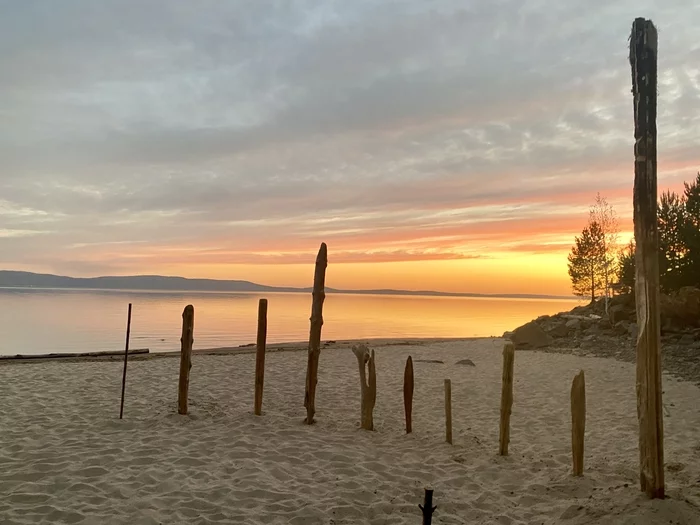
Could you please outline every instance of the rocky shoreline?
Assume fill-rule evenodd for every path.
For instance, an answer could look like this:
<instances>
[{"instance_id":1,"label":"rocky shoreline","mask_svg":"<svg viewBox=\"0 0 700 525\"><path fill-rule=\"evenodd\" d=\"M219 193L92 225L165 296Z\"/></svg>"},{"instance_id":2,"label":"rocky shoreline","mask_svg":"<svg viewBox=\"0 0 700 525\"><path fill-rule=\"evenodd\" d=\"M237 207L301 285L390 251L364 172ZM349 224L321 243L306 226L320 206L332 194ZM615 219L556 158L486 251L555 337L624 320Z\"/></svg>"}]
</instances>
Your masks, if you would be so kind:
<instances>
[{"instance_id":1,"label":"rocky shoreline","mask_svg":"<svg viewBox=\"0 0 700 525\"><path fill-rule=\"evenodd\" d=\"M636 362L636 346L637 329L633 295L622 295L611 299L607 316L602 301L577 307L570 311L550 316L542 316L510 332L505 332L504 337L511 340L519 350L533 349L546 352L571 354L581 356L610 357L627 362ZM662 296L662 332L661 337L663 370L681 379L700 384L700 305L700 289L683 289L674 297Z\"/></svg>"}]
</instances>

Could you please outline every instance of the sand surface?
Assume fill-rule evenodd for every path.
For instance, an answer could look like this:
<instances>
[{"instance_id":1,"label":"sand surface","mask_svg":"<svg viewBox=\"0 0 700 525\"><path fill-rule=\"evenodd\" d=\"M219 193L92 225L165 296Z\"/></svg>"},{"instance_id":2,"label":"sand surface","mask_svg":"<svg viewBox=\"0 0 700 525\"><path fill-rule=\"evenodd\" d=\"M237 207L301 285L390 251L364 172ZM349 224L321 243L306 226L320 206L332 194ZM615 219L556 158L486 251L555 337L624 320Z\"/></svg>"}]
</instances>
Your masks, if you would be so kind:
<instances>
[{"instance_id":1,"label":"sand surface","mask_svg":"<svg viewBox=\"0 0 700 525\"><path fill-rule=\"evenodd\" d=\"M263 417L253 416L254 355L195 355L191 373L190 416L176 415L178 358L135 361L129 365L125 420L119 421L121 362L15 362L0 367L0 523L163 524L194 523L273 524L413 524L422 522L418 508L426 484L435 489L435 524L526 523L607 524L700 523L700 388L665 376L667 492L669 499L649 502L639 493L637 479L637 424L633 365L612 360L532 352L517 352L510 457L497 457L502 340L487 339L411 345L376 344L378 394L374 417L376 432L359 430L359 383L356 359L348 348L326 349L321 355L317 403L317 425L302 425L306 356L304 352L277 352L267 355ZM588 411L584 478L571 477L569 389L573 376L580 368L586 371ZM410 353L415 363L414 434L404 434L402 383L405 359ZM444 443L443 379L452 380L454 447ZM475 367L454 364L465 357L474 361ZM441 359L444 364L423 362L419 359Z\"/></svg>"}]
</instances>

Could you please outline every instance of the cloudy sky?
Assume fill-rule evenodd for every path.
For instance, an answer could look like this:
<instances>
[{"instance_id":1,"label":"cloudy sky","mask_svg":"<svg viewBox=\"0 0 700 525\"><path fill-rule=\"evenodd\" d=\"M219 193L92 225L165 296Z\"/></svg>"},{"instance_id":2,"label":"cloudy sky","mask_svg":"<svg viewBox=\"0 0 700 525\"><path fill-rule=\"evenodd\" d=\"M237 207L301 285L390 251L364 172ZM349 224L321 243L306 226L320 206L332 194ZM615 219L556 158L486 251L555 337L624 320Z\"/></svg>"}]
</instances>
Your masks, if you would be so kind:
<instances>
[{"instance_id":1,"label":"cloudy sky","mask_svg":"<svg viewBox=\"0 0 700 525\"><path fill-rule=\"evenodd\" d=\"M328 284L337 287L392 287L487 292L569 293L565 256L598 190L615 205L625 231L630 231L632 181L632 105L627 43L634 16L652 17L659 29L659 187L677 188L700 169L700 5L697 1L593 0L354 0L296 1L0 0L0 267L81 276L145 273L248 279L270 284L309 285L319 242L329 245Z\"/></svg>"}]
</instances>

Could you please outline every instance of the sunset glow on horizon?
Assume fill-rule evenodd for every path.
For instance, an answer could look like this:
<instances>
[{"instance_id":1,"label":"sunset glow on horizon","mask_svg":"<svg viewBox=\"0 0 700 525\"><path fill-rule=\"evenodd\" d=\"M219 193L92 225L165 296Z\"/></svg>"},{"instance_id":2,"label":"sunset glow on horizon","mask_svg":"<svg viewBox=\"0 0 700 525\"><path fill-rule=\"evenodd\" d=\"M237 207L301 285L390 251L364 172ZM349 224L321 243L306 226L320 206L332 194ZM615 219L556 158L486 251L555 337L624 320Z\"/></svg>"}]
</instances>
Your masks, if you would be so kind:
<instances>
[{"instance_id":1,"label":"sunset glow on horizon","mask_svg":"<svg viewBox=\"0 0 700 525\"><path fill-rule=\"evenodd\" d=\"M700 19L700 8L680 10L659 2L594 2L584 10L575 2L507 2L409 1L390 7L383 2L323 2L295 6L259 1L242 9L233 3L176 1L124 10L122 2L103 2L86 10L80 3L21 2L8 6L0 22L0 39L6 51L0 59L0 114L6 123L0 131L0 268L85 277L105 275L161 274L195 278L240 279L276 286L310 286L318 244L326 242L329 250L328 287L348 289L386 288L456 292L571 295L566 257L598 191L619 215L621 247L632 237L633 118L627 42L633 17L642 12L659 26L659 190L678 190L700 170L700 48L693 28Z\"/></svg>"}]
</instances>

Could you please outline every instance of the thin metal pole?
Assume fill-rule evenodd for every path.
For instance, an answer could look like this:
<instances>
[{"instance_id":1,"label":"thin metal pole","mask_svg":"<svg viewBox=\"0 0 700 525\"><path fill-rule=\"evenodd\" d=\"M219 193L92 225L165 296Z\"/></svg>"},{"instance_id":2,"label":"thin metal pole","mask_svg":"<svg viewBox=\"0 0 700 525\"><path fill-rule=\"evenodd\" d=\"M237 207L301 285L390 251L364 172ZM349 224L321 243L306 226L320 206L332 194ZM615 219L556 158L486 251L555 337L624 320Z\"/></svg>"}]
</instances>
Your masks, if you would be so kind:
<instances>
[{"instance_id":1,"label":"thin metal pole","mask_svg":"<svg viewBox=\"0 0 700 525\"><path fill-rule=\"evenodd\" d=\"M131 322L132 309L132 305L133 304L129 303L128 308L128 315L126 337L125 347L124 362L122 384L121 398L120 411L120 419L124 418L123 417L123 413L125 393L125 388L127 368L128 356L130 334Z\"/></svg>"}]
</instances>

